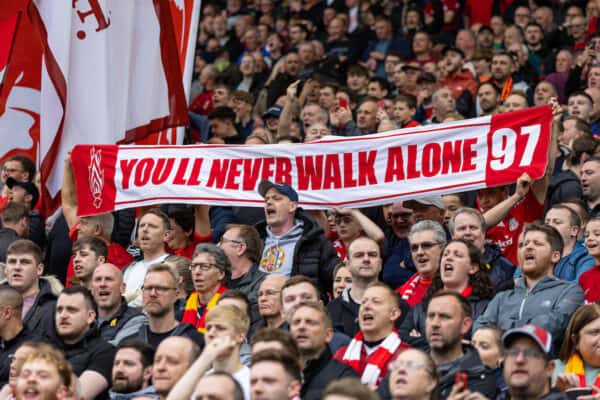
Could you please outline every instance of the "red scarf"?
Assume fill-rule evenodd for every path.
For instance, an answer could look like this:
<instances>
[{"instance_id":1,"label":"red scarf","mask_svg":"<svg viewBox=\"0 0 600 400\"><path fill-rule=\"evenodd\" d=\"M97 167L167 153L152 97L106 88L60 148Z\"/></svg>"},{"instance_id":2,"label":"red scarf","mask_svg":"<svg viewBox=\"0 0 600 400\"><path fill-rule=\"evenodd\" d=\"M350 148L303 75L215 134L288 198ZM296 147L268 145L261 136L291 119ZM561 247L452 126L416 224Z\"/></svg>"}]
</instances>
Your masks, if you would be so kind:
<instances>
[{"instance_id":1,"label":"red scarf","mask_svg":"<svg viewBox=\"0 0 600 400\"><path fill-rule=\"evenodd\" d=\"M421 302L426 292L432 281L423 279L419 273L415 273L408 281L397 289L396 292L400 294L402 299L406 301L412 307Z\"/></svg>"},{"instance_id":2,"label":"red scarf","mask_svg":"<svg viewBox=\"0 0 600 400\"><path fill-rule=\"evenodd\" d=\"M402 343L402 342L396 330L393 330L377 348L374 352L366 356L366 365L363 371L361 371L361 364L362 352L365 351L363 343L363 335L361 331L356 334L347 348L342 358L342 362L348 365L361 374L361 383L369 385L378 385L383 377L387 374L387 367L392 358Z\"/></svg>"},{"instance_id":3,"label":"red scarf","mask_svg":"<svg viewBox=\"0 0 600 400\"><path fill-rule=\"evenodd\" d=\"M198 315L198 309L203 307L204 305L199 303L198 294L195 290L189 297L186 302L182 320L182 322L193 325L199 332L204 333L205 331L205 321L207 313L213 308L215 307L222 293L226 291L228 287L221 285L213 296L209 301L204 310L201 316Z\"/></svg>"}]
</instances>

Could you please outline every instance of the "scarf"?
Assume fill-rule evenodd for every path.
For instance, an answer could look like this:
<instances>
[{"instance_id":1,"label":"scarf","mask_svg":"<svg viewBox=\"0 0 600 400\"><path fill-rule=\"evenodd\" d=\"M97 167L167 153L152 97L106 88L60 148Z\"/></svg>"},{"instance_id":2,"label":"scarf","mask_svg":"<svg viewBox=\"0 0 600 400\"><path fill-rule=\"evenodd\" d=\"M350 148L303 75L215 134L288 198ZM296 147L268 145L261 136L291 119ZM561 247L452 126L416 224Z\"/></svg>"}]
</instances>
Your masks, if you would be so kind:
<instances>
[{"instance_id":1,"label":"scarf","mask_svg":"<svg viewBox=\"0 0 600 400\"><path fill-rule=\"evenodd\" d=\"M574 354L568 358L565 368L565 373L572 373L578 376L580 381L580 387L587 387L585 375L585 369L583 361L578 354ZM594 382L594 386L600 387L600 373ZM596 394L595 390L593 393Z\"/></svg>"},{"instance_id":2,"label":"scarf","mask_svg":"<svg viewBox=\"0 0 600 400\"><path fill-rule=\"evenodd\" d=\"M413 275L405 285L403 285L402 290L403 288L403 293L401 293L401 298L406 301L407 301L407 303L414 293L419 283L419 282L421 278L419 273Z\"/></svg>"},{"instance_id":3,"label":"scarf","mask_svg":"<svg viewBox=\"0 0 600 400\"><path fill-rule=\"evenodd\" d=\"M380 380L387 374L387 367L392 357L401 345L401 340L396 330L393 330L391 334L386 337L383 342L379 345L375 351L366 357L366 365L361 377L361 383L368 385L378 385ZM348 346L342 358L342 362L348 365L360 374L361 355L363 348L363 335L360 330L354 337Z\"/></svg>"},{"instance_id":4,"label":"scarf","mask_svg":"<svg viewBox=\"0 0 600 400\"><path fill-rule=\"evenodd\" d=\"M506 80L504 85L502 89L501 96L501 100L505 100L510 94L512 92L513 84L513 80L511 76L509 76Z\"/></svg>"},{"instance_id":5,"label":"scarf","mask_svg":"<svg viewBox=\"0 0 600 400\"><path fill-rule=\"evenodd\" d=\"M213 296L209 301L201 315L199 315L199 306L201 309L204 305L199 303L197 290L190 295L185 304L185 308L181 322L193 325L201 333L205 333L205 319L208 312L215 307L222 293L226 291L228 287L221 285Z\"/></svg>"}]
</instances>

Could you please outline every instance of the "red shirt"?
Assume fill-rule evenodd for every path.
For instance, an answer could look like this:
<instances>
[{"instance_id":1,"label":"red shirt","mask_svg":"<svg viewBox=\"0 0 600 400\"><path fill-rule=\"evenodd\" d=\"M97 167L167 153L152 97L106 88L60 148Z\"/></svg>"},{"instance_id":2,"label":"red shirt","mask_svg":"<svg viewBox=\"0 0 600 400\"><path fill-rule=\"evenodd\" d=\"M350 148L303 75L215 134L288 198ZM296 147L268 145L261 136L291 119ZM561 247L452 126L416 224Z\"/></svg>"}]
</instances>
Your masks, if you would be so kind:
<instances>
[{"instance_id":1,"label":"red shirt","mask_svg":"<svg viewBox=\"0 0 600 400\"><path fill-rule=\"evenodd\" d=\"M600 301L600 265L596 265L591 269L585 272L580 276L579 281L579 286L583 289L585 297L585 301L588 303L594 303Z\"/></svg>"},{"instance_id":2,"label":"red shirt","mask_svg":"<svg viewBox=\"0 0 600 400\"><path fill-rule=\"evenodd\" d=\"M168 253L185 257L191 260L193 258L193 254L197 245L201 243L210 242L212 238L212 234L209 233L207 236L203 236L195 232L194 231L193 240L188 246L178 249L172 249L165 244L165 251Z\"/></svg>"},{"instance_id":3,"label":"red shirt","mask_svg":"<svg viewBox=\"0 0 600 400\"><path fill-rule=\"evenodd\" d=\"M209 115L213 110L214 106L213 102L213 98L214 92L211 90L202 93L197 96L193 101L189 108L190 111L203 115Z\"/></svg>"},{"instance_id":4,"label":"red shirt","mask_svg":"<svg viewBox=\"0 0 600 400\"><path fill-rule=\"evenodd\" d=\"M514 265L518 265L517 253L518 247L518 238L523 229L524 225L538 220L542 215L544 206L538 202L531 189L524 199L518 203L512 208L501 222L487 231L486 236L486 240L491 243L497 244L501 249L504 256L511 261Z\"/></svg>"},{"instance_id":5,"label":"red shirt","mask_svg":"<svg viewBox=\"0 0 600 400\"><path fill-rule=\"evenodd\" d=\"M421 303L426 292L432 282L431 280L426 280L420 277L419 273L415 273L406 283L396 289L396 292L401 296L403 300L407 301L410 306L413 307L416 305Z\"/></svg>"},{"instance_id":6,"label":"red shirt","mask_svg":"<svg viewBox=\"0 0 600 400\"><path fill-rule=\"evenodd\" d=\"M402 124L402 128L407 128L420 126L420 123L418 121L414 120L411 119L409 122L403 125Z\"/></svg>"}]
</instances>

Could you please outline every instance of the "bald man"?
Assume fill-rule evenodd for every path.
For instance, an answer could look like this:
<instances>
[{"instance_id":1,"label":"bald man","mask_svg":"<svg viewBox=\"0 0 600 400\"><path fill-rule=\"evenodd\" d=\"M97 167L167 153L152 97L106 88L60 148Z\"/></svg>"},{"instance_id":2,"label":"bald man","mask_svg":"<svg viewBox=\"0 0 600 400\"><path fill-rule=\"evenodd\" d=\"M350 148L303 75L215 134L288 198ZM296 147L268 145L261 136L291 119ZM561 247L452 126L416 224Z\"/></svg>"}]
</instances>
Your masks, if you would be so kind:
<instances>
[{"instance_id":1,"label":"bald man","mask_svg":"<svg viewBox=\"0 0 600 400\"><path fill-rule=\"evenodd\" d=\"M165 400L171 390L177 382L185 373L200 354L200 347L189 338L181 336L170 336L163 340L159 345L155 353L152 376L153 387L159 396L159 400Z\"/></svg>"},{"instance_id":2,"label":"bald man","mask_svg":"<svg viewBox=\"0 0 600 400\"><path fill-rule=\"evenodd\" d=\"M95 269L92 277L91 288L92 294L98 307L97 322L103 338L110 343L117 346L122 339L137 333L147 320L146 316L136 309L128 306L123 296L125 288L120 269L114 265L109 263L105 263L100 265Z\"/></svg>"},{"instance_id":3,"label":"bald man","mask_svg":"<svg viewBox=\"0 0 600 400\"><path fill-rule=\"evenodd\" d=\"M37 337L24 326L21 319L23 302L21 294L13 288L7 285L0 286L0 341L0 387L8 382L9 371L12 357L18 348L23 342L37 339Z\"/></svg>"}]
</instances>

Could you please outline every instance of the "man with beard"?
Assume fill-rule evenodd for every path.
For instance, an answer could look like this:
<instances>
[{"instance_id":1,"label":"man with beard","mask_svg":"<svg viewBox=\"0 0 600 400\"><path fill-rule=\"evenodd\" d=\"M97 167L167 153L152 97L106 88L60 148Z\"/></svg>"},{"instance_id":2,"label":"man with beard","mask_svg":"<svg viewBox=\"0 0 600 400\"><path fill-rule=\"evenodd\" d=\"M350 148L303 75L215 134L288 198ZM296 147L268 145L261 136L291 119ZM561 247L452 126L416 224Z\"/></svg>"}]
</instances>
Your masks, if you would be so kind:
<instances>
[{"instance_id":1,"label":"man with beard","mask_svg":"<svg viewBox=\"0 0 600 400\"><path fill-rule=\"evenodd\" d=\"M508 52L500 52L493 55L491 69L492 77L491 82L498 86L501 90L501 100L505 100L513 91L517 91L528 92L530 88L524 81L514 82L512 75L515 68L513 57Z\"/></svg>"},{"instance_id":2,"label":"man with beard","mask_svg":"<svg viewBox=\"0 0 600 400\"><path fill-rule=\"evenodd\" d=\"M440 87L448 86L451 89L456 100L458 111L467 114L470 112L472 104L477 92L477 83L470 71L464 68L465 54L461 49L454 47L446 46L443 51L445 69L447 74L444 80L439 83Z\"/></svg>"},{"instance_id":3,"label":"man with beard","mask_svg":"<svg viewBox=\"0 0 600 400\"><path fill-rule=\"evenodd\" d=\"M391 231L386 231L383 272L382 278L384 282L393 288L395 288L405 283L415 272L415 268L410 254L408 237L411 226L415 223L413 210L406 207L403 202L396 202L391 205L390 211Z\"/></svg>"},{"instance_id":4,"label":"man with beard","mask_svg":"<svg viewBox=\"0 0 600 400\"><path fill-rule=\"evenodd\" d=\"M500 103L500 97L501 93L499 88L493 83L489 81L480 84L477 92L477 96L479 101L479 105L481 109L481 114L478 116L485 116L495 114Z\"/></svg>"},{"instance_id":5,"label":"man with beard","mask_svg":"<svg viewBox=\"0 0 600 400\"><path fill-rule=\"evenodd\" d=\"M596 157L590 157L582 166L580 179L584 198L587 204L590 217L595 217L600 216L600 158Z\"/></svg>"},{"instance_id":6,"label":"man with beard","mask_svg":"<svg viewBox=\"0 0 600 400\"><path fill-rule=\"evenodd\" d=\"M326 310L321 304L313 302L306 302L298 305L291 311L290 324L290 331L300 350L301 356L301 365L304 365L303 375L304 379L301 394L302 399L320 399L323 391L329 382L346 377L356 377L357 373L350 367L334 359L328 345L333 336L332 322Z\"/></svg>"},{"instance_id":7,"label":"man with beard","mask_svg":"<svg viewBox=\"0 0 600 400\"><path fill-rule=\"evenodd\" d=\"M69 363L65 358L63 353L48 346L31 354L22 365L20 374L17 381L16 388L16 399L19 400L34 398L42 400L54 400L65 399L71 395L72 376L73 372Z\"/></svg>"},{"instance_id":8,"label":"man with beard","mask_svg":"<svg viewBox=\"0 0 600 400\"><path fill-rule=\"evenodd\" d=\"M139 339L149 344L152 348L156 349L162 341L172 336L182 336L190 338L200 348L204 348L204 337L191 325L182 323L176 320L174 305L177 299L177 278L171 267L166 264L158 264L150 267L147 273L142 286L144 306L144 311L148 318L148 323L142 326L137 333L126 339Z\"/></svg>"},{"instance_id":9,"label":"man with beard","mask_svg":"<svg viewBox=\"0 0 600 400\"><path fill-rule=\"evenodd\" d=\"M150 380L152 376L152 367L154 356L154 351L147 343L137 340L128 340L123 342L118 346L113 365L112 374L112 387L109 393L111 400L129 400L138 397L146 397L154 399L158 397L154 389L150 384Z\"/></svg>"}]
</instances>

